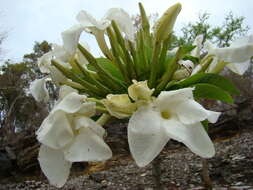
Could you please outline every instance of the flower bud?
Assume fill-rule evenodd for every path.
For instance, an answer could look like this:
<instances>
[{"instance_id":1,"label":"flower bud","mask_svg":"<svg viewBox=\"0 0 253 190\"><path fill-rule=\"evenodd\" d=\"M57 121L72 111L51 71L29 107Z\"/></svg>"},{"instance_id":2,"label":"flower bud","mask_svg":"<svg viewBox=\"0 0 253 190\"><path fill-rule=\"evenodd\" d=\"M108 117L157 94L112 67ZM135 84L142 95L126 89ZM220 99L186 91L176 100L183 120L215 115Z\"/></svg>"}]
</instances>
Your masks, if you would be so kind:
<instances>
[{"instance_id":1,"label":"flower bud","mask_svg":"<svg viewBox=\"0 0 253 190\"><path fill-rule=\"evenodd\" d=\"M151 98L151 96L154 91L154 89L150 89L147 84L147 81L144 81L138 82L135 80L133 80L134 85L133 83L130 87L129 85L128 92L129 96L135 101L140 100L150 100Z\"/></svg>"},{"instance_id":2,"label":"flower bud","mask_svg":"<svg viewBox=\"0 0 253 190\"><path fill-rule=\"evenodd\" d=\"M168 38L168 35L171 34L174 25L177 17L179 13L181 10L181 5L182 4L178 3L172 6L168 9L167 10L157 22L155 29L155 32L156 42L160 42Z\"/></svg>"},{"instance_id":3,"label":"flower bud","mask_svg":"<svg viewBox=\"0 0 253 190\"><path fill-rule=\"evenodd\" d=\"M117 95L110 94L108 95L107 95L106 99L103 99L102 102L111 115L119 119L126 118L132 115L132 114L136 109L136 104L134 103L132 103L127 94L123 94Z\"/></svg>"}]
</instances>

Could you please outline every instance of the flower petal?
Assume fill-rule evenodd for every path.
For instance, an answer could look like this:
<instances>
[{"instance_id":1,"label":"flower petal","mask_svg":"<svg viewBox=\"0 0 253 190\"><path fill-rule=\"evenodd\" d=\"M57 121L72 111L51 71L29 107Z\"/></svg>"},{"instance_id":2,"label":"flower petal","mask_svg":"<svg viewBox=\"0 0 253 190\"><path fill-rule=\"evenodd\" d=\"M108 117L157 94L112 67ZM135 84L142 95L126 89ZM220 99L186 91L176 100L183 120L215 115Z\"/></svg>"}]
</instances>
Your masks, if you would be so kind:
<instances>
[{"instance_id":1,"label":"flower petal","mask_svg":"<svg viewBox=\"0 0 253 190\"><path fill-rule=\"evenodd\" d=\"M57 44L53 44L52 47L53 51L52 49L52 53L55 59L63 65L64 67L71 68L71 67L67 62L69 61L70 55L63 46L61 46Z\"/></svg>"},{"instance_id":2,"label":"flower petal","mask_svg":"<svg viewBox=\"0 0 253 190\"><path fill-rule=\"evenodd\" d=\"M191 124L205 120L208 116L208 110L207 110L201 105L194 100L186 100L188 101L183 101L177 104L178 105L174 107L173 112L175 112L177 115L180 121L185 124Z\"/></svg>"},{"instance_id":3,"label":"flower petal","mask_svg":"<svg viewBox=\"0 0 253 190\"><path fill-rule=\"evenodd\" d=\"M66 96L54 107L52 111L62 110L63 111L67 113L72 113L81 112L82 114L86 114L91 115L91 114L95 113L95 103L93 102L85 102L85 101L87 97L84 95L80 95L74 91Z\"/></svg>"},{"instance_id":4,"label":"flower petal","mask_svg":"<svg viewBox=\"0 0 253 190\"><path fill-rule=\"evenodd\" d=\"M67 81L68 80L56 67L52 66L49 68L50 72L50 76L53 82L57 85L59 85L59 83L63 83Z\"/></svg>"},{"instance_id":5,"label":"flower petal","mask_svg":"<svg viewBox=\"0 0 253 190\"><path fill-rule=\"evenodd\" d=\"M242 45L243 44L253 44L253 34L251 35L240 38L236 40L231 43L230 47L237 47Z\"/></svg>"},{"instance_id":6,"label":"flower petal","mask_svg":"<svg viewBox=\"0 0 253 190\"><path fill-rule=\"evenodd\" d=\"M221 114L221 112L218 112L206 110L208 114L207 118L209 122L214 123L216 123L218 119Z\"/></svg>"},{"instance_id":7,"label":"flower petal","mask_svg":"<svg viewBox=\"0 0 253 190\"><path fill-rule=\"evenodd\" d=\"M196 57L200 57L200 53L202 46L202 44L204 37L203 35L198 35L195 39L193 43L194 46L197 46L192 50L191 55Z\"/></svg>"},{"instance_id":8,"label":"flower petal","mask_svg":"<svg viewBox=\"0 0 253 190\"><path fill-rule=\"evenodd\" d=\"M64 158L64 154L61 152L57 150L55 150L43 145L41 145L38 158L40 166L43 172L48 179L50 183L51 184L59 188L63 186L66 182L69 175L71 166L71 162L65 160Z\"/></svg>"},{"instance_id":9,"label":"flower petal","mask_svg":"<svg viewBox=\"0 0 253 190\"><path fill-rule=\"evenodd\" d=\"M240 63L230 63L226 65L230 70L239 75L242 75L246 72L250 65L250 60L247 60L247 61Z\"/></svg>"},{"instance_id":10,"label":"flower petal","mask_svg":"<svg viewBox=\"0 0 253 190\"><path fill-rule=\"evenodd\" d=\"M171 120L163 120L162 126L163 125L168 130L166 130L169 137L180 142L181 142L187 146L192 152L204 158L209 158L213 156L214 156L215 152L214 146L208 135L200 122L190 125L185 125L181 124L178 120L174 119L169 119Z\"/></svg>"},{"instance_id":11,"label":"flower petal","mask_svg":"<svg viewBox=\"0 0 253 190\"><path fill-rule=\"evenodd\" d=\"M84 128L81 128L79 133L75 138L73 142L69 147L64 150L64 154L66 159L72 162L91 161L103 161L108 159L112 157L112 153L110 149L103 139L95 133L91 129L87 127L82 127Z\"/></svg>"},{"instance_id":12,"label":"flower petal","mask_svg":"<svg viewBox=\"0 0 253 190\"><path fill-rule=\"evenodd\" d=\"M74 136L70 123L65 113L61 111L57 111L55 112L51 112L48 116L42 123L40 127L37 131L36 133L38 141L47 146L54 149L58 149L62 148L72 141Z\"/></svg>"},{"instance_id":13,"label":"flower petal","mask_svg":"<svg viewBox=\"0 0 253 190\"><path fill-rule=\"evenodd\" d=\"M95 133L102 138L103 138L103 137L105 133L105 129L99 125L91 119L87 117L82 116L80 117L75 118L75 129L77 130L83 127L89 128Z\"/></svg>"},{"instance_id":14,"label":"flower petal","mask_svg":"<svg viewBox=\"0 0 253 190\"><path fill-rule=\"evenodd\" d=\"M160 113L153 110L149 107L141 107L138 111L133 114L129 121L128 128L128 142L130 147L130 151L132 155L138 166L143 167L150 163L160 152L166 144L168 142L169 138L164 127L161 124L161 118Z\"/></svg>"},{"instance_id":15,"label":"flower petal","mask_svg":"<svg viewBox=\"0 0 253 190\"><path fill-rule=\"evenodd\" d=\"M250 59L251 56L253 56L253 44L246 44L248 45L237 46L239 47L234 47L216 48L209 51L210 54L213 54L219 58L219 59L229 63L244 62Z\"/></svg>"},{"instance_id":16,"label":"flower petal","mask_svg":"<svg viewBox=\"0 0 253 190\"><path fill-rule=\"evenodd\" d=\"M39 102L42 101L47 102L49 99L49 95L48 91L46 87L46 81L47 77L45 77L41 79L37 79L32 82L31 81L30 87L30 91L32 95L35 99L35 100Z\"/></svg>"},{"instance_id":17,"label":"flower petal","mask_svg":"<svg viewBox=\"0 0 253 190\"><path fill-rule=\"evenodd\" d=\"M70 28L67 30L63 32L62 31L63 46L67 52L71 55L74 55L76 52L78 42L81 34L84 29L84 27L83 26L79 24L80 25L75 25Z\"/></svg>"},{"instance_id":18,"label":"flower petal","mask_svg":"<svg viewBox=\"0 0 253 190\"><path fill-rule=\"evenodd\" d=\"M72 88L72 87L65 85L64 85L60 87L59 92L59 99L61 99L61 100L65 97L73 92L78 93L78 91L77 90Z\"/></svg>"},{"instance_id":19,"label":"flower petal","mask_svg":"<svg viewBox=\"0 0 253 190\"><path fill-rule=\"evenodd\" d=\"M105 16L105 19L112 20L114 20L117 24L121 30L126 36L130 41L134 41L134 28L131 17L129 15L127 12L120 8L113 8L109 9Z\"/></svg>"},{"instance_id":20,"label":"flower petal","mask_svg":"<svg viewBox=\"0 0 253 190\"><path fill-rule=\"evenodd\" d=\"M162 91L159 96L155 99L154 104L162 110L166 110L169 106L170 107L174 108L175 105L175 108L177 104L181 102L189 99L193 99L193 92L194 88L183 88L183 89L168 91Z\"/></svg>"},{"instance_id":21,"label":"flower petal","mask_svg":"<svg viewBox=\"0 0 253 190\"><path fill-rule=\"evenodd\" d=\"M187 69L188 71L192 71L194 67L194 63L192 61L188 60L184 61L185 60L180 60L179 63L181 65Z\"/></svg>"},{"instance_id":22,"label":"flower petal","mask_svg":"<svg viewBox=\"0 0 253 190\"><path fill-rule=\"evenodd\" d=\"M100 30L105 30L110 24L110 22L106 20L104 20L100 21L100 22L95 19L95 18L85 11L80 11L77 16L76 18L79 23L84 27L88 28L92 28L94 27Z\"/></svg>"},{"instance_id":23,"label":"flower petal","mask_svg":"<svg viewBox=\"0 0 253 190\"><path fill-rule=\"evenodd\" d=\"M53 55L52 51L48 51L50 52L46 53L39 58L38 59L38 66L41 72L44 73L50 73L50 70L49 69L51 65L51 60L53 56Z\"/></svg>"}]
</instances>

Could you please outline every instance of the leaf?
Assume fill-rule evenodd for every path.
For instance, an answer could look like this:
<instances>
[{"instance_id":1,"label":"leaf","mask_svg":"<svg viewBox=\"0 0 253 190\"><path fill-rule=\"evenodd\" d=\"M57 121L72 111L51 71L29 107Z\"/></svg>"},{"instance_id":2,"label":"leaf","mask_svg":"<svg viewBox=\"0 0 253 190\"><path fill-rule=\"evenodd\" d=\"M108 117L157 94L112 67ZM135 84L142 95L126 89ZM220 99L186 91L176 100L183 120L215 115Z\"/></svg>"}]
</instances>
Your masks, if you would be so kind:
<instances>
[{"instance_id":1,"label":"leaf","mask_svg":"<svg viewBox=\"0 0 253 190\"><path fill-rule=\"evenodd\" d=\"M189 60L193 62L195 64L199 64L199 59L200 58L189 55L187 55L183 57L184 62L185 60Z\"/></svg>"},{"instance_id":2,"label":"leaf","mask_svg":"<svg viewBox=\"0 0 253 190\"><path fill-rule=\"evenodd\" d=\"M203 98L207 99L218 100L223 101L227 103L233 103L233 99L230 95L229 93L222 89L214 85L210 84L206 84L202 83L204 84L196 84L195 87L194 92L193 90L194 97L198 99Z\"/></svg>"},{"instance_id":3,"label":"leaf","mask_svg":"<svg viewBox=\"0 0 253 190\"><path fill-rule=\"evenodd\" d=\"M176 89L178 89L193 86L197 84L200 84L205 83L214 85L230 93L231 94L239 95L239 92L234 85L234 84L225 78L217 74L207 73L198 73L200 74L196 74L184 80L179 82L176 84L172 86L171 86L169 90Z\"/></svg>"},{"instance_id":4,"label":"leaf","mask_svg":"<svg viewBox=\"0 0 253 190\"><path fill-rule=\"evenodd\" d=\"M96 60L98 64L99 65L106 71L112 75L114 77L120 80L121 81L123 81L124 80L122 75L120 71L109 59L103 58L97 58ZM94 71L96 71L96 69L90 64L87 65L87 66L89 70Z\"/></svg>"},{"instance_id":5,"label":"leaf","mask_svg":"<svg viewBox=\"0 0 253 190\"><path fill-rule=\"evenodd\" d=\"M201 121L202 126L203 126L206 131L207 133L209 128L208 124L209 126L209 121L207 120L203 120L205 121Z\"/></svg>"},{"instance_id":6,"label":"leaf","mask_svg":"<svg viewBox=\"0 0 253 190\"><path fill-rule=\"evenodd\" d=\"M180 57L180 60L182 58L192 51L196 46L189 44L185 45L180 46L179 50L178 48L179 53L178 57Z\"/></svg>"}]
</instances>

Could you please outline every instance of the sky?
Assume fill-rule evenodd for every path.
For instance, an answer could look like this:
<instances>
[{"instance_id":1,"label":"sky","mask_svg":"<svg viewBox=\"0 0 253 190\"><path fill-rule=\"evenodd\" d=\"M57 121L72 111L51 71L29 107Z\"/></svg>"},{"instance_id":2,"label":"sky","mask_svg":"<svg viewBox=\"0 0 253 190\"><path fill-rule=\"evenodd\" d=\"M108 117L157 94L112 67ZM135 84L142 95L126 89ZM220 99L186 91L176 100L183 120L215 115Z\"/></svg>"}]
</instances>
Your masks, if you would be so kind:
<instances>
[{"instance_id":1,"label":"sky","mask_svg":"<svg viewBox=\"0 0 253 190\"><path fill-rule=\"evenodd\" d=\"M138 2L142 2L146 10L147 14L154 13L159 13L160 15L170 6L177 2L182 3L182 10L178 18L175 28L177 32L184 24L186 24L191 21L193 22L197 19L198 13L206 11L211 13L210 23L213 25L221 25L225 15L231 11L237 16L243 16L246 18L245 23L251 27L250 33L253 33L253 12L253 0L213 0L209 1L199 0L0 0L0 31L6 31L8 35L7 39L3 42L4 56L5 59L11 59L15 61L20 61L23 55L31 52L35 41L41 41L46 40L51 43L62 44L60 33L78 22L74 19L80 10L86 10L99 20L104 15L109 8L118 7L125 9L130 15L138 14ZM92 52L99 55L93 36L84 33L81 38L89 44Z\"/></svg>"}]
</instances>

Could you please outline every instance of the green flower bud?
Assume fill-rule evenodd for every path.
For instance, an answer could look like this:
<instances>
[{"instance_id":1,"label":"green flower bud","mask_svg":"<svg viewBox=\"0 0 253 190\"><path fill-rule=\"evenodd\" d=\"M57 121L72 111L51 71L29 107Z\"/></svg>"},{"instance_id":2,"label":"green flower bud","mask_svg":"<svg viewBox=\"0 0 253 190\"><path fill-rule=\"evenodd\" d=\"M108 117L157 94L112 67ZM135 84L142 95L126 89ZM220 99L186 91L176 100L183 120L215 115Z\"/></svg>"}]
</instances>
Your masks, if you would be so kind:
<instances>
[{"instance_id":1,"label":"green flower bud","mask_svg":"<svg viewBox=\"0 0 253 190\"><path fill-rule=\"evenodd\" d=\"M181 5L182 4L178 3L169 8L161 17L157 22L155 29L155 34L156 42L160 42L166 39L167 39L168 35L171 34L174 25L177 17L181 10Z\"/></svg>"}]
</instances>

